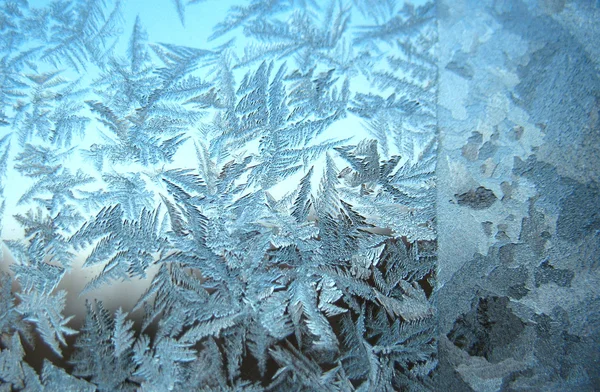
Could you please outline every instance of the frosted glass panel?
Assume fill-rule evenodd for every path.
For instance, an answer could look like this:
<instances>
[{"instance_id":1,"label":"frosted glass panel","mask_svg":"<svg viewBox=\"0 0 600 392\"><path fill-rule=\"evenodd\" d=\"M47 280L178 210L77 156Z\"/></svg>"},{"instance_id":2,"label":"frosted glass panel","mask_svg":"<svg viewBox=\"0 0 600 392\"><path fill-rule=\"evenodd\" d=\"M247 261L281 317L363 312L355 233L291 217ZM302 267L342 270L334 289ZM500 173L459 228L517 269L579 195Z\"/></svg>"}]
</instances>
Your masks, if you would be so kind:
<instances>
[{"instance_id":1,"label":"frosted glass panel","mask_svg":"<svg viewBox=\"0 0 600 392\"><path fill-rule=\"evenodd\" d=\"M95 391L589 391L600 385L600 217L600 2L585 0L224 0L74 0L52 1L0 0L0 390Z\"/></svg>"}]
</instances>

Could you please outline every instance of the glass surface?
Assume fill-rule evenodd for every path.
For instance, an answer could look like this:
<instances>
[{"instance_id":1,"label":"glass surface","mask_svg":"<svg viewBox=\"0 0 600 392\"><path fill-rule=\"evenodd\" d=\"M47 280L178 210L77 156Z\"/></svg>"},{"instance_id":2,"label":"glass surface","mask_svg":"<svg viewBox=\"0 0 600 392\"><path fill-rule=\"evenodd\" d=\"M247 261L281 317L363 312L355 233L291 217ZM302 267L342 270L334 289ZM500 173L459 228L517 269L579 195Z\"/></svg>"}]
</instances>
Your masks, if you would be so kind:
<instances>
[{"instance_id":1,"label":"glass surface","mask_svg":"<svg viewBox=\"0 0 600 392\"><path fill-rule=\"evenodd\" d=\"M600 384L600 274L600 71L600 2L583 0L225 0L68 0L50 1L0 0L0 391L120 391L592 391Z\"/></svg>"}]
</instances>

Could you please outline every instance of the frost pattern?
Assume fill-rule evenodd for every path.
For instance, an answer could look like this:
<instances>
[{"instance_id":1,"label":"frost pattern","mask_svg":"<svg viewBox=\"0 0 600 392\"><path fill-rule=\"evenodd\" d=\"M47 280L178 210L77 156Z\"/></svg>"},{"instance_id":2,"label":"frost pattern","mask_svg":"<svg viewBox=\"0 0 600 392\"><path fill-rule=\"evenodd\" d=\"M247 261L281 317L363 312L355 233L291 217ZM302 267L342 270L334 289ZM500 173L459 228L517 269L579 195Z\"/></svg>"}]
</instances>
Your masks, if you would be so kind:
<instances>
[{"instance_id":1,"label":"frost pattern","mask_svg":"<svg viewBox=\"0 0 600 392\"><path fill-rule=\"evenodd\" d=\"M331 2L255 0L231 7L223 20L216 22L203 47L194 48L167 42L152 43L141 18L124 21L119 0L64 0L38 9L24 1L2 1L0 39L0 212L8 223L7 210L24 232L23 238L3 241L14 262L10 268L22 292L11 292L12 276L2 274L0 306L0 380L8 389L129 390L314 390L359 391L428 390L436 363L435 307L431 295L435 282L436 244L435 219L436 84L434 4L417 6L386 1ZM102 270L83 288L87 294L109 287L115 281L147 277L150 266L158 269L133 311L145 310L141 329L136 329L126 310L108 311L101 302L87 303L86 321L78 331L68 326L72 317L63 315L67 292L57 289L81 251L87 254L82 268L97 266ZM39 375L25 360L25 347L33 348L34 335L60 357L71 335L77 335L67 358L73 371L69 374L47 358ZM211 3L176 0L165 3L185 26L186 12ZM115 38L128 39L127 51L116 51ZM13 189L12 178L31 184L27 189Z\"/></svg>"}]
</instances>

